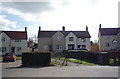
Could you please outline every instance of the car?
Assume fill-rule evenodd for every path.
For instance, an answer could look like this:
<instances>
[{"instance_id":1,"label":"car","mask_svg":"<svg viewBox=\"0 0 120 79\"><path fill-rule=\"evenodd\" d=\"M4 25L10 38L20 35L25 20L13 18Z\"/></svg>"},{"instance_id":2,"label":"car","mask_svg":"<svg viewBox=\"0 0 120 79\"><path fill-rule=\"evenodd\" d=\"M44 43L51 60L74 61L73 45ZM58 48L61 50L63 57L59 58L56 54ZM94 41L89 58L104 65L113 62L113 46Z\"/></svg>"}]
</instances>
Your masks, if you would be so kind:
<instances>
[{"instance_id":1,"label":"car","mask_svg":"<svg viewBox=\"0 0 120 79\"><path fill-rule=\"evenodd\" d=\"M15 62L16 60L16 56L12 53L6 53L3 57L3 62Z\"/></svg>"},{"instance_id":2,"label":"car","mask_svg":"<svg viewBox=\"0 0 120 79\"><path fill-rule=\"evenodd\" d=\"M80 48L76 49L67 51L69 52L73 52L84 51L88 51L88 49L84 48Z\"/></svg>"},{"instance_id":3,"label":"car","mask_svg":"<svg viewBox=\"0 0 120 79\"><path fill-rule=\"evenodd\" d=\"M86 48L78 48L78 50L84 51L88 51L88 49Z\"/></svg>"}]
</instances>

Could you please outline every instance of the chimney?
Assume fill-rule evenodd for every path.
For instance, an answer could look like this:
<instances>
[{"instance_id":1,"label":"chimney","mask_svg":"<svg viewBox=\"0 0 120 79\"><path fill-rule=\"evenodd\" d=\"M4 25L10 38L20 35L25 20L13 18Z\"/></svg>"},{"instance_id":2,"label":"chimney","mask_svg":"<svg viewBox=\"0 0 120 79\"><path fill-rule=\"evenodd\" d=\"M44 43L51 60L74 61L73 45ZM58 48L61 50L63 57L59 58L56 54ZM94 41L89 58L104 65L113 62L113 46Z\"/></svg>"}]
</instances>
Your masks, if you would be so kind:
<instances>
[{"instance_id":1,"label":"chimney","mask_svg":"<svg viewBox=\"0 0 120 79\"><path fill-rule=\"evenodd\" d=\"M86 31L88 31L88 26L86 24Z\"/></svg>"},{"instance_id":2,"label":"chimney","mask_svg":"<svg viewBox=\"0 0 120 79\"><path fill-rule=\"evenodd\" d=\"M27 32L27 27L25 27L25 32Z\"/></svg>"},{"instance_id":3,"label":"chimney","mask_svg":"<svg viewBox=\"0 0 120 79\"><path fill-rule=\"evenodd\" d=\"M101 28L101 24L100 23L99 28Z\"/></svg>"},{"instance_id":4,"label":"chimney","mask_svg":"<svg viewBox=\"0 0 120 79\"><path fill-rule=\"evenodd\" d=\"M39 26L39 31L41 31L41 26Z\"/></svg>"},{"instance_id":5,"label":"chimney","mask_svg":"<svg viewBox=\"0 0 120 79\"><path fill-rule=\"evenodd\" d=\"M65 31L65 27L63 25L62 30Z\"/></svg>"}]
</instances>

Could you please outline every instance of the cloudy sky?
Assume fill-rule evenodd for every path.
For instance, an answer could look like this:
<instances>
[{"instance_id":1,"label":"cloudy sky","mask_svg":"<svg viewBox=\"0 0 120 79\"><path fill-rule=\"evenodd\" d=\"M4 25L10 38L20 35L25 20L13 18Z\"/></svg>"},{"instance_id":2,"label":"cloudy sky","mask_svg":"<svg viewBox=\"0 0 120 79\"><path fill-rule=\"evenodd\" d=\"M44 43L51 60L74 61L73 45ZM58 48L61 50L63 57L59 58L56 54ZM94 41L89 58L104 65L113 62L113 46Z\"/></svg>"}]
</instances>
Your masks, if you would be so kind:
<instances>
[{"instance_id":1,"label":"cloudy sky","mask_svg":"<svg viewBox=\"0 0 120 79\"><path fill-rule=\"evenodd\" d=\"M118 4L119 0L52 0L42 1L34 0L34 2L29 0L30 1L26 1L22 0L21 2L18 2L14 0L7 0L10 2L6 2L4 1L0 2L0 14L1 12L0 19L0 30L16 30L23 31L25 26L26 27L27 27L28 32L28 36L31 37L37 36L39 26L41 26L41 30L62 30L62 26L65 26L66 31L67 30L71 30L76 31L74 30L80 31L84 31L87 24L91 37L92 37L91 40L93 41L98 40L98 34L99 24L101 24L103 28L114 28L118 27Z\"/></svg>"}]
</instances>

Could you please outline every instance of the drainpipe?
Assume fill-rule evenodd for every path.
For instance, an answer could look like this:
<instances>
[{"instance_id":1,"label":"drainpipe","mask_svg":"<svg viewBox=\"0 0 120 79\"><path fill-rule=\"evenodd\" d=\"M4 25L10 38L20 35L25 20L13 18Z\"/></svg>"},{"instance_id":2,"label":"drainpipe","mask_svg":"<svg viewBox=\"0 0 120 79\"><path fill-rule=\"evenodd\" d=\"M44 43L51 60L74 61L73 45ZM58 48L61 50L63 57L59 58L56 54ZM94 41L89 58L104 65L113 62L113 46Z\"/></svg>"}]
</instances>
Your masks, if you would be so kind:
<instances>
[{"instance_id":1,"label":"drainpipe","mask_svg":"<svg viewBox=\"0 0 120 79\"><path fill-rule=\"evenodd\" d=\"M9 52L11 52L11 40L10 38L9 45Z\"/></svg>"}]
</instances>

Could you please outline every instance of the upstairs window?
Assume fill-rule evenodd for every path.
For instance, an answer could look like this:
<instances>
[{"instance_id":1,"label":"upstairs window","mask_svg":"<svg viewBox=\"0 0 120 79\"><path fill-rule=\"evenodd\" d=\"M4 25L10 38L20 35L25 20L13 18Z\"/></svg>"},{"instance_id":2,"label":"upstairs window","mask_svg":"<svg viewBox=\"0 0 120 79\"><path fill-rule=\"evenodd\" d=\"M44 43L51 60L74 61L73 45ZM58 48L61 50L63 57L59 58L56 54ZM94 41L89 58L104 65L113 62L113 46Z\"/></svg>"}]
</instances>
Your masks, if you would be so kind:
<instances>
[{"instance_id":1,"label":"upstairs window","mask_svg":"<svg viewBox=\"0 0 120 79\"><path fill-rule=\"evenodd\" d=\"M85 42L87 40L85 38L81 38L81 42Z\"/></svg>"},{"instance_id":2,"label":"upstairs window","mask_svg":"<svg viewBox=\"0 0 120 79\"><path fill-rule=\"evenodd\" d=\"M21 42L21 40L15 40L15 42Z\"/></svg>"},{"instance_id":3,"label":"upstairs window","mask_svg":"<svg viewBox=\"0 0 120 79\"><path fill-rule=\"evenodd\" d=\"M21 47L17 47L17 51L20 51L21 49Z\"/></svg>"},{"instance_id":4,"label":"upstairs window","mask_svg":"<svg viewBox=\"0 0 120 79\"><path fill-rule=\"evenodd\" d=\"M62 48L62 46L60 45L56 45L56 49L59 50L63 49Z\"/></svg>"},{"instance_id":5,"label":"upstairs window","mask_svg":"<svg viewBox=\"0 0 120 79\"><path fill-rule=\"evenodd\" d=\"M69 37L69 41L73 41L75 39L73 37Z\"/></svg>"},{"instance_id":6,"label":"upstairs window","mask_svg":"<svg viewBox=\"0 0 120 79\"><path fill-rule=\"evenodd\" d=\"M3 43L5 40L5 38L3 36L1 40Z\"/></svg>"}]
</instances>

